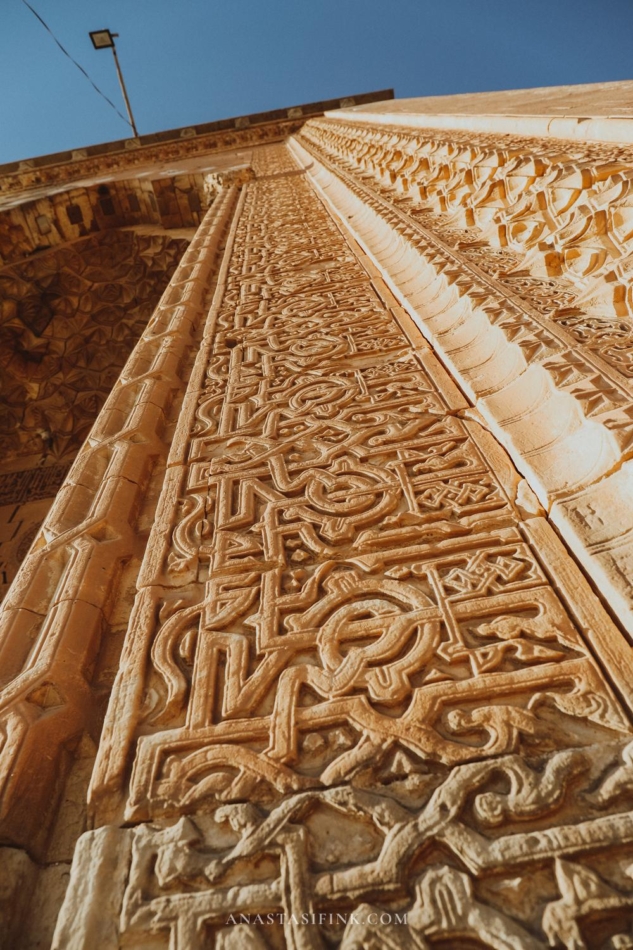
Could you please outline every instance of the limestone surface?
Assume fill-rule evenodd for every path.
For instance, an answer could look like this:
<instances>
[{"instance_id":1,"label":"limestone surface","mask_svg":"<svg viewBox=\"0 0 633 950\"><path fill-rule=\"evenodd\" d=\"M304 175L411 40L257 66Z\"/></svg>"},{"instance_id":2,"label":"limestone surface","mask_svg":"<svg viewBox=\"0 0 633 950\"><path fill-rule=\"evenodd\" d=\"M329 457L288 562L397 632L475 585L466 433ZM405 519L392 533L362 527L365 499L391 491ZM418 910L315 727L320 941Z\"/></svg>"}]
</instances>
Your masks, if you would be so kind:
<instances>
[{"instance_id":1,"label":"limestone surface","mask_svg":"<svg viewBox=\"0 0 633 950\"><path fill-rule=\"evenodd\" d=\"M507 134L481 109L461 103L472 126L449 126L457 107L405 102L362 106L282 123L257 144L243 122L211 168L190 170L201 219L160 300L108 395L6 596L0 618L0 907L10 950L282 950L471 948L605 950L633 947L633 461L633 298L631 293L633 149L622 143L530 134L529 123ZM575 94L553 89L527 98L557 117ZM167 183L160 227L184 237ZM506 94L507 112L533 109L517 94ZM610 119L606 89L593 117ZM424 128L413 114L438 118Z\"/></svg>"}]
</instances>

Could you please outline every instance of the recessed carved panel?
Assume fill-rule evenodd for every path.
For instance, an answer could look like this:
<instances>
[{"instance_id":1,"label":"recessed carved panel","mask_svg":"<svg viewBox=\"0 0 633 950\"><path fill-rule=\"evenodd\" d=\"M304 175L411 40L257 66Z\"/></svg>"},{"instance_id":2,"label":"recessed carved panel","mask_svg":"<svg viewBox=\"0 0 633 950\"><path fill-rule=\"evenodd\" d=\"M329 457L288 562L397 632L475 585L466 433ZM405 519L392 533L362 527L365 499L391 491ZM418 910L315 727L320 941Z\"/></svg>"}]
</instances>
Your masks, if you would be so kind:
<instances>
[{"instance_id":1,"label":"recessed carved panel","mask_svg":"<svg viewBox=\"0 0 633 950\"><path fill-rule=\"evenodd\" d=\"M29 397L15 451L63 464L72 443L36 447L37 427L74 386L65 368L66 344L98 378L90 392L112 389L6 601L0 628L7 685L0 695L0 815L5 840L50 863L51 777L62 774L82 735L84 754L99 739L87 800L91 830L79 838L52 950L141 947L147 950L325 950L467 948L618 950L633 945L632 651L549 522L582 541L595 584L615 612L627 594L631 393L623 341L620 362L573 320L623 320L629 312L606 313L605 285L626 279L626 170L591 145L566 155L531 153L527 141L437 137L352 125L335 117L306 125L300 141L239 152L205 183L213 204L116 382L110 359L151 297L152 260L168 275L176 246L128 232L129 255L100 235L56 271L48 254L21 266L46 306L33 305L16 267L3 274L15 355L6 364ZM97 706L116 674L102 730ZM17 473L13 491L41 484ZM19 501L2 530L14 531ZM13 892L27 872L15 864ZM104 277L104 252L117 277ZM62 796L72 800L72 769Z\"/></svg>"},{"instance_id":2,"label":"recessed carved panel","mask_svg":"<svg viewBox=\"0 0 633 950\"><path fill-rule=\"evenodd\" d=\"M607 869L602 856L615 837L627 848L633 836L619 790L624 787L632 725L595 656L609 623L599 610L587 621L590 595L561 552L535 501L490 435L473 419L430 350L361 254L359 258L286 153L270 151L259 158L259 178L246 184L190 392L187 426L173 455L151 538L90 793L99 830L85 840L86 853L111 840L133 857L116 860L121 912L116 940L135 941L156 933L157 946L198 947L417 947L472 939L477 946L536 947L597 925L609 938L624 933L632 892L624 858ZM60 948L78 891L79 876L57 931ZM114 831L114 818L136 825L135 831ZM608 906L609 926L594 923ZM587 904L584 880L596 899ZM581 845L593 857L576 858Z\"/></svg>"}]
</instances>

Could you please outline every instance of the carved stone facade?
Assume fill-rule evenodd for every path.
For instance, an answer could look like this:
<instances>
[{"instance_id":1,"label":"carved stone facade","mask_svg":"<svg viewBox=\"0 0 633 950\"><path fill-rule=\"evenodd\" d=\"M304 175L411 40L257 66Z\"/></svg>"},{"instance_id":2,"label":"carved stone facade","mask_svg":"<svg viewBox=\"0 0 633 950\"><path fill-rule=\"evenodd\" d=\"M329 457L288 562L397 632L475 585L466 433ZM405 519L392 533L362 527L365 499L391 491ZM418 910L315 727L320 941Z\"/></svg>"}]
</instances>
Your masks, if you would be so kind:
<instances>
[{"instance_id":1,"label":"carved stone facade","mask_svg":"<svg viewBox=\"0 0 633 950\"><path fill-rule=\"evenodd\" d=\"M227 152L196 186L210 204L68 473L3 605L0 621L0 866L0 906L6 907L6 947L60 950L232 950L430 948L617 950L633 946L633 516L631 474L633 343L627 261L633 250L626 210L633 146L417 124L394 104L346 109L308 120L288 138ZM15 437L28 445L26 415Z\"/></svg>"}]
</instances>

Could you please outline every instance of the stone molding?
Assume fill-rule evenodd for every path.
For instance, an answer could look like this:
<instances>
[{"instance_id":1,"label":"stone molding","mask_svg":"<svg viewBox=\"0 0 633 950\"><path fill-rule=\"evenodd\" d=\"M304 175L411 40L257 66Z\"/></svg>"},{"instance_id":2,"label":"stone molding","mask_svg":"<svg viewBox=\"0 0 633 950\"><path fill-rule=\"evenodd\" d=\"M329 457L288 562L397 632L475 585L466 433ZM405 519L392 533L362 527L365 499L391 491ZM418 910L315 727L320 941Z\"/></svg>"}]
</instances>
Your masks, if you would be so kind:
<instances>
[{"instance_id":1,"label":"stone molding","mask_svg":"<svg viewBox=\"0 0 633 950\"><path fill-rule=\"evenodd\" d=\"M167 131L56 154L0 165L0 201L5 197L17 196L23 201L30 190L75 181L100 175L110 175L142 165L169 162L198 154L209 154L228 149L238 149L273 141L279 141L300 128L306 118L334 108L393 98L393 89L387 89L374 92L233 118L186 128Z\"/></svg>"},{"instance_id":2,"label":"stone molding","mask_svg":"<svg viewBox=\"0 0 633 950\"><path fill-rule=\"evenodd\" d=\"M454 176L436 180L421 142L416 153L408 136L409 157L402 151L402 140L379 129L353 139L356 154L345 153L343 142L350 139L337 123L320 122L306 127L292 147L321 191L377 262L384 276L495 435L506 448L574 552L627 629L633 633L633 587L629 567L632 555L628 519L630 514L632 389L621 363L609 357L617 345L607 337L614 317L596 309L578 319L580 309L558 304L557 296L577 290L569 283L542 288L552 302L545 314L531 304L529 271L517 260L507 268L525 284L519 297L516 285L489 274L488 262L500 270L497 235L507 206L497 201L496 181L505 175L505 164L520 172L544 159L527 154L509 156L484 150L481 144L470 145L470 158L476 165L478 148L486 176L484 184L468 179L467 146L463 139L453 147L461 158ZM424 182L435 179L440 191L442 213L417 220L416 208L437 207L436 194ZM463 227L473 205L481 225L474 234ZM569 225L569 219L548 224L555 237ZM536 191L541 182L536 174L518 176ZM607 284L617 252L602 266ZM530 258L538 275L540 243ZM518 203L508 203L510 215ZM568 163L567 180L574 174ZM434 142L425 151L438 150ZM548 174L542 169L546 189Z\"/></svg>"},{"instance_id":3,"label":"stone molding","mask_svg":"<svg viewBox=\"0 0 633 950\"><path fill-rule=\"evenodd\" d=\"M53 947L83 950L98 938L113 948L154 938L179 950L249 946L294 948L427 947L427 941L472 939L517 950L557 943L578 947L586 915L610 913L609 935L620 940L633 898L625 861L610 856L615 840L626 851L633 840L633 820L620 794L629 781L632 653L548 524L534 494L462 396L417 327L387 286L386 273L354 241L359 216L384 238L370 204L328 206L343 193L296 144L262 149L242 190L162 489L88 795L96 828L81 838ZM328 915L347 909L354 915L328 930ZM290 155L299 155L306 174L297 174ZM398 254L389 258L391 273L400 274Z\"/></svg>"},{"instance_id":4,"label":"stone molding","mask_svg":"<svg viewBox=\"0 0 633 950\"><path fill-rule=\"evenodd\" d=\"M154 950L368 950L473 945L510 949L622 950L633 945L633 654L631 650L630 489L633 352L629 326L628 156L618 147L500 137L455 131L447 135L350 120L350 114L304 121L298 136L232 156L203 183L212 204L78 456L0 614L0 647L6 683L0 695L0 903L14 912L6 932L17 950L150 947Z\"/></svg>"},{"instance_id":5,"label":"stone molding","mask_svg":"<svg viewBox=\"0 0 633 950\"><path fill-rule=\"evenodd\" d=\"M234 188L217 198L182 259L149 324L132 353L93 427L4 601L0 615L0 661L5 685L0 694L0 727L4 741L0 794L0 818L3 840L37 855L45 848L63 780L65 749L87 730L97 739L99 728L99 683L92 683L100 652L127 623L126 592L134 585L153 516L167 452L191 364L191 354L218 246L236 197Z\"/></svg>"}]
</instances>

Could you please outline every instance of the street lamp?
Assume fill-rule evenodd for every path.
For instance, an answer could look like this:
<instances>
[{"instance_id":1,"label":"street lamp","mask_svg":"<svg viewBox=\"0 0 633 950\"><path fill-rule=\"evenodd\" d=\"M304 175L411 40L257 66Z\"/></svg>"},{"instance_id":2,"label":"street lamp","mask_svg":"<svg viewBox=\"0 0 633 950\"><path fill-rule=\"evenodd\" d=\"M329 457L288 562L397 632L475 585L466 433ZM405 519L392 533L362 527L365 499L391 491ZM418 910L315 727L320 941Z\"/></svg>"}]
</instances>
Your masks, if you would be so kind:
<instances>
[{"instance_id":1,"label":"street lamp","mask_svg":"<svg viewBox=\"0 0 633 950\"><path fill-rule=\"evenodd\" d=\"M120 35L112 32L108 29L104 29L90 32L89 35L93 44L94 48L98 50L110 48L113 54L116 68L131 127L133 128L134 136L138 139L138 134L127 92L119 62L117 54L114 39Z\"/></svg>"}]
</instances>

